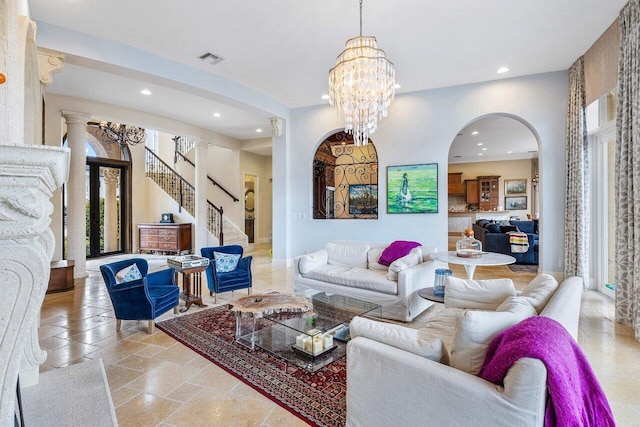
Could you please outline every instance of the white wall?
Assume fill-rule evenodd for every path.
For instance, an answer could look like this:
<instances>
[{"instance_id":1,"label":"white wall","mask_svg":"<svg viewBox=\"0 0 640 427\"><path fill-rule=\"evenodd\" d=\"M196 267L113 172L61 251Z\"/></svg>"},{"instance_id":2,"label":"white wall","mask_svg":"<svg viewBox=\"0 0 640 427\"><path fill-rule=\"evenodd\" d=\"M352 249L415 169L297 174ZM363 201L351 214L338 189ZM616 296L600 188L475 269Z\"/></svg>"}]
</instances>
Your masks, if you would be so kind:
<instances>
[{"instance_id":1,"label":"white wall","mask_svg":"<svg viewBox=\"0 0 640 427\"><path fill-rule=\"evenodd\" d=\"M312 220L312 160L317 147L324 137L342 127L335 110L328 105L293 110L291 115L289 152L284 160L275 156L285 156L286 150L279 150L274 140L274 164L285 162L289 175L290 195L285 220L290 222L290 238L286 252L274 243L274 252L278 257L284 253L289 257L322 248L329 239L349 239L386 242L398 239L412 239L427 245L434 245L443 250L447 248L447 168L449 148L458 132L478 117L494 113L503 113L517 116L530 125L540 141L541 241L544 245L540 257L542 271L557 272L562 270L560 262L563 258L565 166L565 136L568 72L558 72L398 95L389 110L389 116L381 121L378 129L371 139L375 143L379 158L379 220ZM386 167L392 165L435 163L439 164L439 214L398 214L390 215L386 213ZM278 180L274 193L275 198L282 181Z\"/></svg>"}]
</instances>

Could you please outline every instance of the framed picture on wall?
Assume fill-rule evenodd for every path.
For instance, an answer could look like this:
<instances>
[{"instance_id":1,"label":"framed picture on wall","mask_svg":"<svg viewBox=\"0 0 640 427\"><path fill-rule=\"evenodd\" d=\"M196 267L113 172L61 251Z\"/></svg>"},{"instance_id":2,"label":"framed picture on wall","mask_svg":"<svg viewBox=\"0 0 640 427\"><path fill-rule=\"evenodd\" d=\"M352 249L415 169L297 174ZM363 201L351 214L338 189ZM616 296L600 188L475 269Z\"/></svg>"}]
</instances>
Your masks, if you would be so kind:
<instances>
[{"instance_id":1,"label":"framed picture on wall","mask_svg":"<svg viewBox=\"0 0 640 427\"><path fill-rule=\"evenodd\" d=\"M438 167L437 163L412 165L394 166L387 166L387 213L391 214L404 213L438 213Z\"/></svg>"},{"instance_id":2,"label":"framed picture on wall","mask_svg":"<svg viewBox=\"0 0 640 427\"><path fill-rule=\"evenodd\" d=\"M377 214L378 210L378 184L356 184L354 185L349 185L349 214L354 216Z\"/></svg>"},{"instance_id":3,"label":"framed picture on wall","mask_svg":"<svg viewBox=\"0 0 640 427\"><path fill-rule=\"evenodd\" d=\"M505 199L505 210L527 210L527 196L506 196Z\"/></svg>"},{"instance_id":4,"label":"framed picture on wall","mask_svg":"<svg viewBox=\"0 0 640 427\"><path fill-rule=\"evenodd\" d=\"M513 195L526 194L526 187L527 179L511 179L509 180L505 180L505 195Z\"/></svg>"}]
</instances>

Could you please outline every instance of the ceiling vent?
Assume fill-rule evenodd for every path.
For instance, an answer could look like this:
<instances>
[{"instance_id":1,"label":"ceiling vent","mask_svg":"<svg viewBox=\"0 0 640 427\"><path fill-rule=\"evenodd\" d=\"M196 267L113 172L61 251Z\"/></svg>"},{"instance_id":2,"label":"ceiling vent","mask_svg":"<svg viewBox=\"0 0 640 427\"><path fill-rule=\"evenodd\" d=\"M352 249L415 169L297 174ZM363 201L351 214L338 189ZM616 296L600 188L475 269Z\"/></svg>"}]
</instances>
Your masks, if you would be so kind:
<instances>
[{"instance_id":1,"label":"ceiling vent","mask_svg":"<svg viewBox=\"0 0 640 427\"><path fill-rule=\"evenodd\" d=\"M224 58L218 56L211 53L206 53L202 55L199 58L205 62L211 65L214 65L224 60Z\"/></svg>"}]
</instances>

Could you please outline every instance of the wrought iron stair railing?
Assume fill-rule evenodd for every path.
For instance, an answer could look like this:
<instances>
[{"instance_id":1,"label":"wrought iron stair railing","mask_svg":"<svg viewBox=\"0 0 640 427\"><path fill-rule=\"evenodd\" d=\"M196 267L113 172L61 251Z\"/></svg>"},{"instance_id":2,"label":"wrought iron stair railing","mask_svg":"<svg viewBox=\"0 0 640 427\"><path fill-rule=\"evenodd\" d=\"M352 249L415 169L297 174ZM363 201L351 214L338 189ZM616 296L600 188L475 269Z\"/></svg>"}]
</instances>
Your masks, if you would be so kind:
<instances>
[{"instance_id":1,"label":"wrought iron stair railing","mask_svg":"<svg viewBox=\"0 0 640 427\"><path fill-rule=\"evenodd\" d=\"M146 152L145 171L145 175L153 180L164 191L178 203L179 211L183 208L190 214L195 217L195 188L188 182L177 172L161 159L151 150L145 147ZM216 206L207 199L207 230L219 238L220 245L224 245L223 220L223 208Z\"/></svg>"},{"instance_id":2,"label":"wrought iron stair railing","mask_svg":"<svg viewBox=\"0 0 640 427\"><path fill-rule=\"evenodd\" d=\"M195 168L195 164L191 160L186 157L186 153L192 149L195 145L195 141L191 139L178 136L173 137L175 149L174 150L174 166L180 157L182 159ZM219 188L226 194L235 202L239 202L239 199L224 187L211 177L212 176L207 175L208 180L215 186Z\"/></svg>"}]
</instances>

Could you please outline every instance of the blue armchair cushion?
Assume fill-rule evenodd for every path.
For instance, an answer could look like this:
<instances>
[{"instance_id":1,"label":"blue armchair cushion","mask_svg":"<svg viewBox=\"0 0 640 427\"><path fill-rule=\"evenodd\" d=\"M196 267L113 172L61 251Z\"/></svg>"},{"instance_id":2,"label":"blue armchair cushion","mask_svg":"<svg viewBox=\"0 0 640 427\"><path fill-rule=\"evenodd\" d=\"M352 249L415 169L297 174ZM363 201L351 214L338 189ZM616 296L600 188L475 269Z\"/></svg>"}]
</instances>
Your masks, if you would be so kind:
<instances>
[{"instance_id":1,"label":"blue armchair cushion","mask_svg":"<svg viewBox=\"0 0 640 427\"><path fill-rule=\"evenodd\" d=\"M241 256L240 254L231 254L219 252L213 252L214 258L215 260L216 272L223 273L227 273L232 271L236 269L239 260Z\"/></svg>"},{"instance_id":2,"label":"blue armchair cushion","mask_svg":"<svg viewBox=\"0 0 640 427\"><path fill-rule=\"evenodd\" d=\"M142 274L135 263L122 269L117 272L115 276L116 280L116 284L120 284L142 279Z\"/></svg>"}]
</instances>

